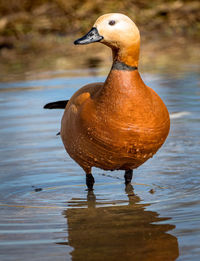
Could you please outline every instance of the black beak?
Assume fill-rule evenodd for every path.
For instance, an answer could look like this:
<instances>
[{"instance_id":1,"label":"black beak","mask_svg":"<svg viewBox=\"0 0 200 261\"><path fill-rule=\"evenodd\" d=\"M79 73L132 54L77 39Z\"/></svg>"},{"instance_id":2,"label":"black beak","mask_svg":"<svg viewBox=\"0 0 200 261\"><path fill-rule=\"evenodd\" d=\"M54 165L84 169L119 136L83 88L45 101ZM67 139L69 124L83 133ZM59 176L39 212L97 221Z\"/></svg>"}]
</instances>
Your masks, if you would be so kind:
<instances>
[{"instance_id":1,"label":"black beak","mask_svg":"<svg viewBox=\"0 0 200 261\"><path fill-rule=\"evenodd\" d=\"M98 42L102 40L103 38L103 36L99 35L97 28L93 27L86 35L81 38L80 38L75 41L74 42L75 45L82 44L80 45L87 44L95 42Z\"/></svg>"}]
</instances>

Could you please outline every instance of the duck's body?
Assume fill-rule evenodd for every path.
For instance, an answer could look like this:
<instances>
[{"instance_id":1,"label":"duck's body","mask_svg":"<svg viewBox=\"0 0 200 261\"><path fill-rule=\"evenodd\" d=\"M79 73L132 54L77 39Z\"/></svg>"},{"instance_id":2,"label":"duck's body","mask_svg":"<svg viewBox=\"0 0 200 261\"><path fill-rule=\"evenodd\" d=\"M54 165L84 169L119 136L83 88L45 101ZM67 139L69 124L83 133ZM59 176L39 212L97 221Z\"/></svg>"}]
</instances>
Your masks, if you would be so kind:
<instances>
[{"instance_id":1,"label":"duck's body","mask_svg":"<svg viewBox=\"0 0 200 261\"><path fill-rule=\"evenodd\" d=\"M92 189L94 180L91 174L91 167L97 167L106 170L125 170L131 181L132 170L138 167L155 154L164 142L168 134L170 126L169 114L167 109L160 97L150 88L145 85L141 78L137 68L139 55L139 31L133 22L126 16L119 14L108 14L99 18L90 32L84 37L74 42L77 44L84 44L96 41L100 41L105 44L111 47L113 51L113 65L105 83L96 83L87 85L83 87L74 94L67 104L62 120L61 129L61 136L65 147L70 156L83 168L88 177L92 177L92 181L87 182L88 188ZM111 38L107 31L103 32L106 25L112 26L116 23L118 23ZM126 35L127 42L124 42L121 36L122 33Z\"/></svg>"},{"instance_id":2,"label":"duck's body","mask_svg":"<svg viewBox=\"0 0 200 261\"><path fill-rule=\"evenodd\" d=\"M150 88L145 85L140 76L137 70L132 71L118 70L113 69L110 73L105 83L98 83L87 85L82 88L72 97L67 105L62 119L61 136L66 149L70 156L89 174L93 166L107 170L115 170L119 169L124 170L133 169L139 166L156 153L166 139L169 129L169 116L166 107L158 95Z\"/></svg>"}]
</instances>

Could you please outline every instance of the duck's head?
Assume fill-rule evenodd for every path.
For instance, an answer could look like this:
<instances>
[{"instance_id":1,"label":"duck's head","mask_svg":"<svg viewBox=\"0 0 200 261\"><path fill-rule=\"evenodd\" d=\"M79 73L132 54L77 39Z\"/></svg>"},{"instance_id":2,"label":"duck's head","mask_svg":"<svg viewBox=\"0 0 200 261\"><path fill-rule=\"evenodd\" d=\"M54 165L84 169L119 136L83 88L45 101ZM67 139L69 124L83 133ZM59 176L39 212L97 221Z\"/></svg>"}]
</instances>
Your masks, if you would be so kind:
<instances>
[{"instance_id":1,"label":"duck's head","mask_svg":"<svg viewBox=\"0 0 200 261\"><path fill-rule=\"evenodd\" d=\"M140 34L138 29L134 22L130 18L125 15L117 13L109 13L111 14L106 14L99 17L95 23L92 28L86 35L81 38L76 40L73 44L87 44L95 42L99 42L104 44L112 48L113 52L113 59L120 61L128 65L133 66L137 66L139 57L140 38Z\"/></svg>"}]
</instances>

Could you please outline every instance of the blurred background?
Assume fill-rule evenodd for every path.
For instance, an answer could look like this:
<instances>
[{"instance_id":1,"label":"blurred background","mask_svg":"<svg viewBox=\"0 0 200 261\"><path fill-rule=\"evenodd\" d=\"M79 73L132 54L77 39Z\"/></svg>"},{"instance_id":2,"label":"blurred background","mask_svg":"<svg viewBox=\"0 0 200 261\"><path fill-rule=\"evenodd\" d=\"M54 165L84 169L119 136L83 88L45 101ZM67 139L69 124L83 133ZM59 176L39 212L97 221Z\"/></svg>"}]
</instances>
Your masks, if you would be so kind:
<instances>
[{"instance_id":1,"label":"blurred background","mask_svg":"<svg viewBox=\"0 0 200 261\"><path fill-rule=\"evenodd\" d=\"M69 69L86 66L91 67L105 66L110 64L111 56L110 51L102 45L96 44L87 46L77 47L73 46L73 41L78 37L89 31L95 21L100 15L111 12L119 12L128 15L138 26L141 32L142 46L141 63L145 67L145 71L158 66L181 66L181 61L189 63L190 59L193 63L199 59L198 45L200 37L200 2L196 0L152 0L154 1L140 0L131 1L123 0L95 0L97 1L86 0L82 1L78 0L69 1L65 0L22 0L18 1L12 0L0 0L0 76L3 81L7 74L23 72L25 67L28 70L52 70Z\"/></svg>"}]
</instances>

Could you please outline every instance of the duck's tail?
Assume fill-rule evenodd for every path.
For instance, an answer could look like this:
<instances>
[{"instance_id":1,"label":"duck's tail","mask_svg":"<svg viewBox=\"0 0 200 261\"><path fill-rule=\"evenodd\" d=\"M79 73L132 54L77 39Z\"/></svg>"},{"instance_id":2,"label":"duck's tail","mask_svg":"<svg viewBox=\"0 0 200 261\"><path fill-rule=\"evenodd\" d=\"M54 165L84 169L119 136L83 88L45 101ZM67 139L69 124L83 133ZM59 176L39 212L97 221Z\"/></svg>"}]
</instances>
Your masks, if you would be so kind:
<instances>
[{"instance_id":1,"label":"duck's tail","mask_svg":"<svg viewBox=\"0 0 200 261\"><path fill-rule=\"evenodd\" d=\"M65 109L66 106L69 100L61 100L63 101L59 101L48 103L46 105L45 104L43 108L46 109Z\"/></svg>"},{"instance_id":2,"label":"duck's tail","mask_svg":"<svg viewBox=\"0 0 200 261\"><path fill-rule=\"evenodd\" d=\"M46 109L65 109L66 106L69 100L61 100L63 101L59 101L48 103L46 105L45 104L43 108ZM59 132L55 135L60 135L60 132Z\"/></svg>"}]
</instances>

